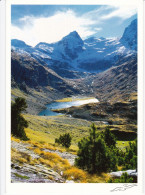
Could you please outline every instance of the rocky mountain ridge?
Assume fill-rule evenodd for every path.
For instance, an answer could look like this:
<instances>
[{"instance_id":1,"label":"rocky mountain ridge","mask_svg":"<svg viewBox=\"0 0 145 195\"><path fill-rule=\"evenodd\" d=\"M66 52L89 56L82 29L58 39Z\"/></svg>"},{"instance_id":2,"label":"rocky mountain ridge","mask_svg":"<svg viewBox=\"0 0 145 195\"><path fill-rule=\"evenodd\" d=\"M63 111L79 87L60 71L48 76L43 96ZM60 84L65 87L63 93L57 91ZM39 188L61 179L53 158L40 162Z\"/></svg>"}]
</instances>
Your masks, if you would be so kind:
<instances>
[{"instance_id":1,"label":"rocky mountain ridge","mask_svg":"<svg viewBox=\"0 0 145 195\"><path fill-rule=\"evenodd\" d=\"M126 57L135 55L137 51L137 20L134 20L125 30L123 35L121 39L117 38L102 38L104 37L98 38L92 37L87 39L83 41L79 35L76 31L72 32L61 40L55 43L40 43L33 47L27 45L22 41L16 40L12 40L12 49L18 53L31 55L29 56L39 61L42 65L47 66L55 71L59 73L57 69L62 70L62 69L67 70L72 70L84 72L84 71L91 72L101 72L111 67L112 66L117 65L117 61L121 58L126 58Z\"/></svg>"},{"instance_id":2,"label":"rocky mountain ridge","mask_svg":"<svg viewBox=\"0 0 145 195\"><path fill-rule=\"evenodd\" d=\"M12 40L11 70L12 74L12 88L18 88L33 98L35 97L37 102L33 108L29 110L31 112L41 99L42 105L46 104L46 102L66 97L78 95L91 96L97 97L101 101L112 99L116 101L127 97L127 94L137 91L137 20L134 20L125 30L121 39L115 38L104 38L102 37L98 39L93 37L83 40L81 38L76 31L72 32L61 40L55 43L47 44L49 43L40 43L33 47L30 46L19 40ZM30 108L32 102L30 100Z\"/></svg>"}]
</instances>

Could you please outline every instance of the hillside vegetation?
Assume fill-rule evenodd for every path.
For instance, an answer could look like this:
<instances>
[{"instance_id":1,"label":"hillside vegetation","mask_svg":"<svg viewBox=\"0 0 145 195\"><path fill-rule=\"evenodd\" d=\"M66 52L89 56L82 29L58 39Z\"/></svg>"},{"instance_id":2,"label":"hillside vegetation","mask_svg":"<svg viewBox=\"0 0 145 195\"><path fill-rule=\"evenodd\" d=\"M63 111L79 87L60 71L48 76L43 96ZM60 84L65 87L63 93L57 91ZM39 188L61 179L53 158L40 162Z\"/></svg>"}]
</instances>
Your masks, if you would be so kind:
<instances>
[{"instance_id":1,"label":"hillside vegetation","mask_svg":"<svg viewBox=\"0 0 145 195\"><path fill-rule=\"evenodd\" d=\"M15 39L11 42L12 47L11 52L11 72L12 116L11 131L12 135L11 148L11 181L15 183L17 182L40 183L80 183L129 182L137 182L137 98L137 20L135 20L125 29L121 38L99 38L93 37L83 40L76 31L70 33L59 41L51 44L40 42L34 47L28 45L23 41ZM86 100L91 97L95 98L100 102L91 103L78 106L69 107L52 111L60 113L60 116L38 116L40 112L44 110L49 103L62 104L77 100ZM112 176L112 171L122 171L120 177ZM133 174L128 175L128 169L133 170Z\"/></svg>"},{"instance_id":2,"label":"hillside vegetation","mask_svg":"<svg viewBox=\"0 0 145 195\"><path fill-rule=\"evenodd\" d=\"M27 137L31 140L27 141L22 141L13 137L12 138L12 166L14 166L12 169L15 174L12 180L17 181L19 177L30 177L28 178L20 178L21 182L29 182L31 174L30 173L34 172L31 166L36 167L35 172L36 178L40 171L40 176L39 180L44 182L44 178L49 180L45 182L67 182L71 181L76 182L96 182L103 183L109 180L110 176L106 173L91 175L84 171L74 166L74 161L76 157L78 149L78 142L84 137L89 136L89 131L91 122L81 119L77 119L69 118L65 116L53 117L49 117L29 115L24 114L25 119L29 122L29 128L26 128L25 130ZM55 143L55 138L58 138L60 134L65 132L69 132L72 137L72 143L71 148L67 149ZM117 147L125 152L129 145L129 141L117 141ZM96 122L96 126L98 129L101 125L103 131L106 125L101 124ZM41 173L41 169L43 170L48 169L45 176ZM29 175L24 168L30 169L30 171ZM18 172L15 166L19 167ZM38 164L41 167L37 168ZM120 170L121 166L117 168ZM100 132L99 128L97 132ZM64 175L61 175L62 171Z\"/></svg>"}]
</instances>

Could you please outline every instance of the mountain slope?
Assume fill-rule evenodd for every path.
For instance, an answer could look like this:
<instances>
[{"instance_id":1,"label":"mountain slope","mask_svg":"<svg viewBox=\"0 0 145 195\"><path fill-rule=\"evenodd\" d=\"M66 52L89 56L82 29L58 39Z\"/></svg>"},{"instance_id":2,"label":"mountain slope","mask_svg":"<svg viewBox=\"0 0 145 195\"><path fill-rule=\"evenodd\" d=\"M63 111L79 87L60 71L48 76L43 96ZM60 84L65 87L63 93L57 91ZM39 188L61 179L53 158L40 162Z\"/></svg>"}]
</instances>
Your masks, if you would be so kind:
<instances>
[{"instance_id":1,"label":"mountain slope","mask_svg":"<svg viewBox=\"0 0 145 195\"><path fill-rule=\"evenodd\" d=\"M137 51L137 19L136 19L132 21L130 25L126 28L122 37L120 40L121 43L123 44L127 47L133 50Z\"/></svg>"},{"instance_id":2,"label":"mountain slope","mask_svg":"<svg viewBox=\"0 0 145 195\"><path fill-rule=\"evenodd\" d=\"M136 57L132 58L131 56L129 60L115 67L111 67L111 68L103 72L87 78L82 81L86 83L83 85L89 85L90 92L95 95L99 100L106 101L117 101L122 99L127 100L128 100L131 93L137 93L137 62Z\"/></svg>"},{"instance_id":3,"label":"mountain slope","mask_svg":"<svg viewBox=\"0 0 145 195\"><path fill-rule=\"evenodd\" d=\"M30 113L34 114L39 112L43 107L44 110L44 104L45 104L50 101L52 101L56 99L62 98L76 94L79 94L79 92L76 88L72 87L74 86L74 82L63 78L56 73L52 70L47 67L42 65L35 59L25 53L21 54L14 51L12 51L11 58L11 77L12 95L12 99L17 96L22 96L22 95L26 98L28 105L28 109L26 110ZM17 90L21 89L21 93Z\"/></svg>"},{"instance_id":4,"label":"mountain slope","mask_svg":"<svg viewBox=\"0 0 145 195\"><path fill-rule=\"evenodd\" d=\"M76 31L72 32L68 35L63 38L62 40L55 43L50 44L46 43L39 43L33 48L25 44L24 42L16 40L12 40L12 47L16 52L21 53L28 53L43 65L47 66L55 71L62 76L67 78L67 74L63 74L63 72L72 71L85 72L83 71L92 72L100 72L105 70L115 65L119 65L115 63L121 58L125 58L136 54L137 46L137 20L134 20L125 30L123 35L121 39L115 38L116 39L108 38L99 38L92 37L83 41ZM70 74L68 72L68 79Z\"/></svg>"},{"instance_id":5,"label":"mountain slope","mask_svg":"<svg viewBox=\"0 0 145 195\"><path fill-rule=\"evenodd\" d=\"M30 97L26 100L29 102L29 108L34 108L29 110L30 114L34 109L34 113L41 109L35 109L37 107L42 109L47 102L69 96L78 95L88 96L92 95L97 97L101 101L116 101L128 98L130 93L137 91L137 22L135 19L125 30L121 39L101 38L98 39L93 37L83 41L76 31L72 32L68 35L58 42L49 44L47 43L40 43L33 47L30 46L19 40L12 40L12 60L11 64L12 72L12 89L16 90L19 89L25 93L25 97ZM18 95L14 92L13 98Z\"/></svg>"}]
</instances>

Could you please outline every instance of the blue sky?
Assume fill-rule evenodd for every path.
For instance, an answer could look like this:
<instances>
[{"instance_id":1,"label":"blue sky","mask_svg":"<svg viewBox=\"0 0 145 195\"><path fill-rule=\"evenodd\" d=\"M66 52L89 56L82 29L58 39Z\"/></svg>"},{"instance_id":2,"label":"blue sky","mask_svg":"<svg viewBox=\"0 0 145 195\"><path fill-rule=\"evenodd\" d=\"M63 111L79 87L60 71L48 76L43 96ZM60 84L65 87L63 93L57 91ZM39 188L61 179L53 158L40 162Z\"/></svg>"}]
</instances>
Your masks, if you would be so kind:
<instances>
[{"instance_id":1,"label":"blue sky","mask_svg":"<svg viewBox=\"0 0 145 195\"><path fill-rule=\"evenodd\" d=\"M117 6L103 5L12 5L11 10L11 20L12 26L11 30L12 38L20 39L24 41L28 44L34 46L40 42L46 42L50 43L58 41L65 36L74 30L78 32L82 39L85 39L91 36L100 37L121 37L124 31L125 27L127 27L133 19L137 18L137 14L136 7Z\"/></svg>"}]
</instances>

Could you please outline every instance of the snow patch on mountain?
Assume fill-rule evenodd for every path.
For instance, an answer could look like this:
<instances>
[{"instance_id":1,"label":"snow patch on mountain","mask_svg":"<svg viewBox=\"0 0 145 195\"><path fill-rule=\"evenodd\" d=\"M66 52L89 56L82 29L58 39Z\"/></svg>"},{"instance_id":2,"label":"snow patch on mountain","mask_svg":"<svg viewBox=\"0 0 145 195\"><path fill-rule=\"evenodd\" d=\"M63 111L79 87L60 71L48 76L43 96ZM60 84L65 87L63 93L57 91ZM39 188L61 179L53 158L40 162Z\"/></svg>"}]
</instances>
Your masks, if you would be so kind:
<instances>
[{"instance_id":1,"label":"snow patch on mountain","mask_svg":"<svg viewBox=\"0 0 145 195\"><path fill-rule=\"evenodd\" d=\"M55 43L48 44L48 43L41 42L34 47L25 44L25 42L16 39L12 40L12 49L19 53L28 54L35 58L43 64L43 62L50 67L56 66L59 68L71 68L78 71L82 70L89 71L95 71L93 72L104 70L112 66L120 58L124 58L136 54L137 50L137 20L134 20L125 30L121 39L117 38L106 38L102 37L98 38L94 37L91 37L83 41L77 32L75 30L66 36L61 40Z\"/></svg>"}]
</instances>

